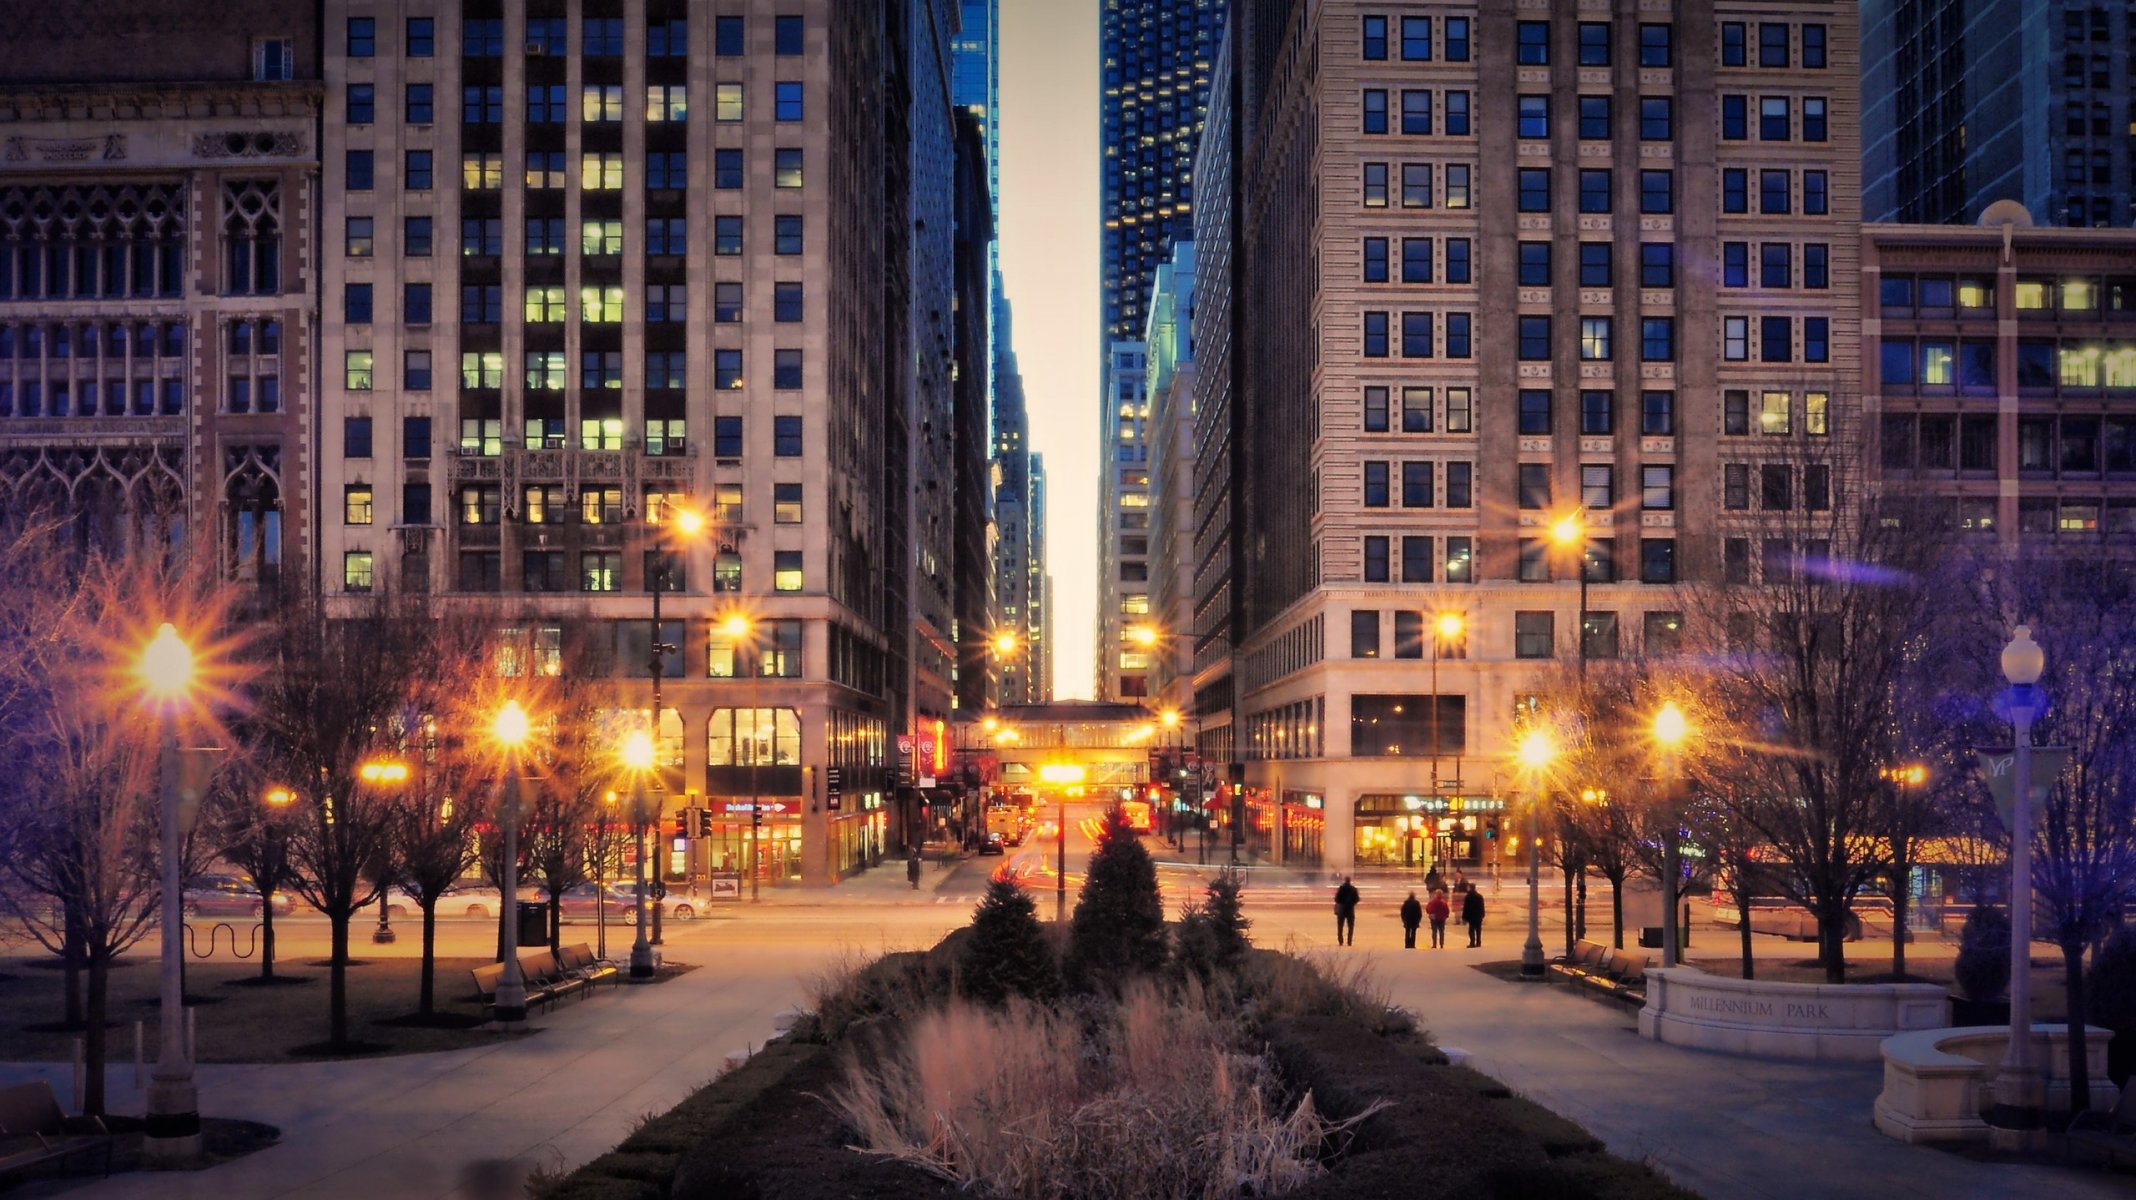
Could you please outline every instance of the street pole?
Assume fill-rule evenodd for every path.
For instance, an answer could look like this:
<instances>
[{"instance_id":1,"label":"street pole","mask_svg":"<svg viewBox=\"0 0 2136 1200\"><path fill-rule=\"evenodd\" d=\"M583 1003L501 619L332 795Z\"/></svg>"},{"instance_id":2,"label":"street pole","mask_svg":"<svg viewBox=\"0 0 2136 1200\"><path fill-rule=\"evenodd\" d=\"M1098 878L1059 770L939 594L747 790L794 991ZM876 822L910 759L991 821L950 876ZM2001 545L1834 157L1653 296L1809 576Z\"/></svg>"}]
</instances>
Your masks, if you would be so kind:
<instances>
[{"instance_id":1,"label":"street pole","mask_svg":"<svg viewBox=\"0 0 2136 1200\"><path fill-rule=\"evenodd\" d=\"M661 597L667 587L669 576L667 546L663 531L669 515L663 511L661 523L653 527L655 566L652 584L650 673L652 705L649 733L654 747L654 767L658 768L659 739L663 722L663 678L665 645L662 641ZM646 928L649 917L651 924L650 945L662 944L661 905L649 893L654 884L646 862L659 839L657 817L646 813L649 798L642 778L639 785L640 855L641 864L638 903L638 938L633 950L632 973L634 978L650 977L652 970L649 949L644 975L640 976L637 946L647 942ZM645 833L648 822L653 827L650 840Z\"/></svg>"},{"instance_id":2,"label":"street pole","mask_svg":"<svg viewBox=\"0 0 2136 1200\"><path fill-rule=\"evenodd\" d=\"M753 904L760 902L760 881L763 857L762 849L758 765L761 748L761 730L758 724L760 709L752 708L752 734L749 760L751 839L751 900Z\"/></svg>"},{"instance_id":3,"label":"street pole","mask_svg":"<svg viewBox=\"0 0 2136 1200\"><path fill-rule=\"evenodd\" d=\"M650 981L656 974L653 950L648 939L649 907L652 902L648 867L650 855L646 837L646 828L649 804L647 781L648 772L637 772L633 788L633 815L637 841L635 909L635 935L629 959L629 977L636 981Z\"/></svg>"},{"instance_id":4,"label":"street pole","mask_svg":"<svg viewBox=\"0 0 2136 1200\"><path fill-rule=\"evenodd\" d=\"M527 1005L525 983L519 963L519 916L517 906L517 878L518 828L521 806L521 783L518 747L509 748L499 811L502 827L502 875L500 891L500 906L504 914L502 973L496 988L493 1010L495 1019L503 1031L510 1032L524 1027Z\"/></svg>"},{"instance_id":5,"label":"street pole","mask_svg":"<svg viewBox=\"0 0 2136 1200\"><path fill-rule=\"evenodd\" d=\"M612 801L614 793L610 792L604 798L597 824L595 847L596 887L597 960L606 961L606 915L607 902L605 870L609 846L606 840L608 829L608 801Z\"/></svg>"},{"instance_id":6,"label":"street pole","mask_svg":"<svg viewBox=\"0 0 2136 1200\"><path fill-rule=\"evenodd\" d=\"M1539 774L1531 783L1528 810L1528 861L1527 865L1528 905L1527 937L1523 946L1520 972L1523 982L1542 982L1546 975L1544 949L1540 934L1539 911L1539 812L1543 797L1543 787Z\"/></svg>"},{"instance_id":7,"label":"street pole","mask_svg":"<svg viewBox=\"0 0 2136 1200\"><path fill-rule=\"evenodd\" d=\"M169 1168L197 1163L203 1149L198 1094L186 1041L182 966L183 909L176 717L167 700L162 710L158 759L161 940L160 953L160 1055L147 1092L143 1150L152 1165Z\"/></svg>"},{"instance_id":8,"label":"street pole","mask_svg":"<svg viewBox=\"0 0 2136 1200\"><path fill-rule=\"evenodd\" d=\"M1995 1148L2009 1150L2037 1148L2043 1141L2044 1087L2032 1061L2030 940L2032 932L2031 830L2032 724L2040 708L2033 686L2042 668L2041 655L2026 626L2020 626L2003 654L2003 669L2012 686L2010 708L2014 731L2013 764L2014 799L2010 831L2012 876L2010 947L2010 1011L2006 1050L1994 1081L1994 1104L1989 1116ZM2022 662L2026 653L2033 661Z\"/></svg>"},{"instance_id":9,"label":"street pole","mask_svg":"<svg viewBox=\"0 0 2136 1200\"><path fill-rule=\"evenodd\" d=\"M1065 849L1066 811L1067 791L1064 787L1060 794L1060 813L1057 825L1057 860L1056 923L1065 920L1066 910Z\"/></svg>"},{"instance_id":10,"label":"street pole","mask_svg":"<svg viewBox=\"0 0 2136 1200\"><path fill-rule=\"evenodd\" d=\"M1671 753L1665 763L1663 809L1665 824L1663 833L1661 882L1662 967L1679 966L1679 933L1676 903L1677 887L1681 871L1680 860L1680 832L1676 804L1679 786L1677 757Z\"/></svg>"}]
</instances>

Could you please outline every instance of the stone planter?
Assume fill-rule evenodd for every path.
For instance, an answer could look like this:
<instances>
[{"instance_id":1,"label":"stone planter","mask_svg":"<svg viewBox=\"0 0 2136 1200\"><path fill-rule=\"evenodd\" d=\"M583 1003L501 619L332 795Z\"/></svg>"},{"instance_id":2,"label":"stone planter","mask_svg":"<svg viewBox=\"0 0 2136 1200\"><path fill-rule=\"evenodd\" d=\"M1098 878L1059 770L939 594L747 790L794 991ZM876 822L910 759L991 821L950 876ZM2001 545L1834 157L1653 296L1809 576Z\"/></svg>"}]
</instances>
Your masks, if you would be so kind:
<instances>
[{"instance_id":1,"label":"stone planter","mask_svg":"<svg viewBox=\"0 0 2136 1200\"><path fill-rule=\"evenodd\" d=\"M1991 1136L1984 1117L1994 1104L1994 1080L2008 1041L2007 1025L1945 1028L1899 1034L1885 1040L1879 1049L1884 1067L1884 1086L1874 1105L1874 1123L1885 1135L1911 1143L1986 1143ZM2069 1046L2068 1025L2035 1024L2032 1028L2032 1059L2043 1080L2048 1112L2070 1111ZM2106 1075L2107 1030L2087 1025L2087 1062L2090 1079L2090 1108L2110 1111L2118 1091Z\"/></svg>"},{"instance_id":2,"label":"stone planter","mask_svg":"<svg viewBox=\"0 0 2136 1200\"><path fill-rule=\"evenodd\" d=\"M1727 1053L1833 1061L1876 1062L1883 1039L1903 1031L1944 1027L1947 998L1941 986L1930 984L1827 985L1744 980L1711 975L1692 967L1647 970L1647 1002L1638 1019L1641 1035L1667 1043Z\"/></svg>"}]
</instances>

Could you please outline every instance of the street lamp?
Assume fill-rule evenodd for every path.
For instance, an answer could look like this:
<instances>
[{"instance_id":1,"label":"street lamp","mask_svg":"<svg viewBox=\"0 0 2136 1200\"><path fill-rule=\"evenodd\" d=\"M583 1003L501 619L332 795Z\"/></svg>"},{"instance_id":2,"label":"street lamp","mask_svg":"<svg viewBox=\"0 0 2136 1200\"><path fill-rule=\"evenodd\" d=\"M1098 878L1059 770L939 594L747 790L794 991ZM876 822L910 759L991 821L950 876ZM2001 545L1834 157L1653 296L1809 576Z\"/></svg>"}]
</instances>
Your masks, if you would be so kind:
<instances>
[{"instance_id":1,"label":"street lamp","mask_svg":"<svg viewBox=\"0 0 2136 1200\"><path fill-rule=\"evenodd\" d=\"M1070 788L1082 783L1086 777L1086 771L1081 765L1070 763L1043 764L1040 771L1041 781L1055 787L1060 797L1057 827L1057 883L1056 922L1065 920L1066 913L1065 836L1066 826L1066 803Z\"/></svg>"},{"instance_id":2,"label":"street lamp","mask_svg":"<svg viewBox=\"0 0 2136 1200\"><path fill-rule=\"evenodd\" d=\"M2012 874L2010 952L2010 1015L2006 1050L1994 1082L1995 1103L1989 1117L1998 1149L2035 1148L2042 1140L2044 1088L2032 1062L2030 945L2032 928L2031 830L2032 723L2044 704L2036 687L2046 661L2028 626L2019 625L2001 653L2000 666L2010 687L2008 705L2013 726L2013 802L2010 829Z\"/></svg>"},{"instance_id":3,"label":"street lamp","mask_svg":"<svg viewBox=\"0 0 2136 1200\"><path fill-rule=\"evenodd\" d=\"M650 855L646 843L646 826L649 808L647 782L656 761L654 741L648 732L635 731L625 739L621 752L622 762L633 774L632 797L632 819L638 852L636 856L635 935L630 957L629 977L635 981L649 981L656 973L652 949L648 939L650 887L647 869Z\"/></svg>"},{"instance_id":4,"label":"street lamp","mask_svg":"<svg viewBox=\"0 0 2136 1200\"><path fill-rule=\"evenodd\" d=\"M1664 968L1678 966L1680 937L1676 906L1676 892L1680 871L1680 830L1676 807L1680 765L1678 752L1689 732L1689 722L1681 708L1672 701L1663 704L1655 715L1652 732L1654 740L1664 753L1662 778L1663 800L1662 923L1662 964Z\"/></svg>"},{"instance_id":5,"label":"street lamp","mask_svg":"<svg viewBox=\"0 0 2136 1200\"><path fill-rule=\"evenodd\" d=\"M160 1053L147 1094L144 1153L152 1164L168 1167L187 1165L200 1159L202 1142L197 1088L185 1038L181 930L183 925L177 727L181 707L188 701L195 676L193 653L172 624L165 621L145 647L138 663L139 681L158 714L158 791L160 874Z\"/></svg>"},{"instance_id":6,"label":"street lamp","mask_svg":"<svg viewBox=\"0 0 2136 1200\"><path fill-rule=\"evenodd\" d=\"M1576 568L1578 580L1578 611L1576 616L1577 668L1580 678L1584 679L1587 657L1585 627L1588 605L1588 557L1589 535L1583 510L1575 510L1558 519L1550 528L1550 537L1558 546L1576 551Z\"/></svg>"},{"instance_id":7,"label":"street lamp","mask_svg":"<svg viewBox=\"0 0 2136 1200\"><path fill-rule=\"evenodd\" d=\"M748 756L749 808L751 827L749 870L752 903L760 902L760 887L762 868L761 820L758 764L761 751L761 732L756 685L751 685L750 732ZM722 621L722 632L737 643L752 637L755 625L747 615L734 611ZM753 648L748 660L752 679L761 679L762 671ZM731 744L740 745L739 717Z\"/></svg>"},{"instance_id":8,"label":"street lamp","mask_svg":"<svg viewBox=\"0 0 2136 1200\"><path fill-rule=\"evenodd\" d=\"M665 655L679 648L662 642L662 597L672 584L669 529L682 538L695 538L707 527L703 514L692 508L677 504L663 504L656 508L649 507L647 514L653 545L653 577L649 582L651 593L650 681L652 706L650 728L657 734L664 717L663 678ZM654 924L651 941L657 945L661 942L660 910L657 904L653 910Z\"/></svg>"},{"instance_id":9,"label":"street lamp","mask_svg":"<svg viewBox=\"0 0 2136 1200\"><path fill-rule=\"evenodd\" d=\"M374 760L361 764L358 771L359 780L375 788L398 787L408 779L409 769L404 763ZM374 944L392 944L398 939L390 926L390 911L391 889L390 871L381 870L379 881L379 920L371 939Z\"/></svg>"},{"instance_id":10,"label":"street lamp","mask_svg":"<svg viewBox=\"0 0 2136 1200\"><path fill-rule=\"evenodd\" d=\"M1517 747L1517 757L1529 784L1528 825L1528 927L1521 960L1521 977L1524 982L1541 982L1545 977L1545 959L1539 924L1539 859L1540 837L1538 813L1543 799L1542 774L1556 755L1557 747L1548 732L1533 728L1523 736Z\"/></svg>"},{"instance_id":11,"label":"street lamp","mask_svg":"<svg viewBox=\"0 0 2136 1200\"><path fill-rule=\"evenodd\" d=\"M518 826L521 814L521 750L531 731L531 719L516 700L510 700L496 713L491 730L493 740L506 756L499 811L503 839L500 905L504 918L503 933L502 973L496 987L493 1010L498 1026L508 1032L521 1029L526 1019L526 987L518 960L519 940L517 893Z\"/></svg>"},{"instance_id":12,"label":"street lamp","mask_svg":"<svg viewBox=\"0 0 2136 1200\"><path fill-rule=\"evenodd\" d=\"M1436 615L1433 626L1431 659L1430 738L1430 778L1433 796L1437 795L1439 784L1439 758L1440 754L1438 666L1442 650L1442 643L1449 644L1465 635L1465 617L1458 612L1444 611Z\"/></svg>"}]
</instances>

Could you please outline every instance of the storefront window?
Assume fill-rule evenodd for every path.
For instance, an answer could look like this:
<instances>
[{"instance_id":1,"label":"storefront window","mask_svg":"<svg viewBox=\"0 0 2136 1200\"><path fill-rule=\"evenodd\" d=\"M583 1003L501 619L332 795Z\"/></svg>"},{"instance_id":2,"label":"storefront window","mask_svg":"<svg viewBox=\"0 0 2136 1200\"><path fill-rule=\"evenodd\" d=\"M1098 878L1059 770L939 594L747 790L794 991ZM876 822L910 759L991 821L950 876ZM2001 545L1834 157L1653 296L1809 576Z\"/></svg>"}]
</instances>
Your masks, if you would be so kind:
<instances>
[{"instance_id":1,"label":"storefront window","mask_svg":"<svg viewBox=\"0 0 2136 1200\"><path fill-rule=\"evenodd\" d=\"M714 709L708 728L708 763L712 766L791 765L799 763L800 724L797 710L785 708Z\"/></svg>"},{"instance_id":2,"label":"storefront window","mask_svg":"<svg viewBox=\"0 0 2136 1200\"><path fill-rule=\"evenodd\" d=\"M1504 801L1495 797L1406 794L1365 794L1356 800L1355 841L1357 865L1425 870L1434 865L1482 863L1488 832L1494 829L1504 809Z\"/></svg>"}]
</instances>

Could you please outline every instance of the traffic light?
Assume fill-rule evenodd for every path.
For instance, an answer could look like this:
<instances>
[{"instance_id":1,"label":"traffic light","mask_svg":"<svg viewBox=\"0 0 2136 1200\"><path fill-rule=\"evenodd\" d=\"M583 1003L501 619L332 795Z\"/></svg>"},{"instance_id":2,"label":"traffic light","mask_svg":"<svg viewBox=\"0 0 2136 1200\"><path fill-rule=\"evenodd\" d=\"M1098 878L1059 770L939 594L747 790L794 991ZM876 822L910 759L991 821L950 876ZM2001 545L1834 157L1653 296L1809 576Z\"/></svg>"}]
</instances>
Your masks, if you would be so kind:
<instances>
[{"instance_id":1,"label":"traffic light","mask_svg":"<svg viewBox=\"0 0 2136 1200\"><path fill-rule=\"evenodd\" d=\"M672 815L671 823L672 825L671 836L679 838L687 835L685 812L679 811Z\"/></svg>"},{"instance_id":2,"label":"traffic light","mask_svg":"<svg viewBox=\"0 0 2136 1200\"><path fill-rule=\"evenodd\" d=\"M684 810L686 836L692 839L699 839L705 836L705 819L707 815L707 809L691 807Z\"/></svg>"},{"instance_id":3,"label":"traffic light","mask_svg":"<svg viewBox=\"0 0 2136 1200\"><path fill-rule=\"evenodd\" d=\"M1497 840L1499 836L1499 818L1494 816L1486 818L1485 833L1486 840Z\"/></svg>"}]
</instances>

